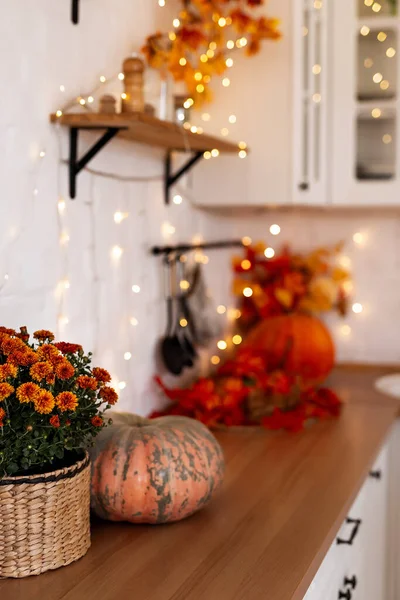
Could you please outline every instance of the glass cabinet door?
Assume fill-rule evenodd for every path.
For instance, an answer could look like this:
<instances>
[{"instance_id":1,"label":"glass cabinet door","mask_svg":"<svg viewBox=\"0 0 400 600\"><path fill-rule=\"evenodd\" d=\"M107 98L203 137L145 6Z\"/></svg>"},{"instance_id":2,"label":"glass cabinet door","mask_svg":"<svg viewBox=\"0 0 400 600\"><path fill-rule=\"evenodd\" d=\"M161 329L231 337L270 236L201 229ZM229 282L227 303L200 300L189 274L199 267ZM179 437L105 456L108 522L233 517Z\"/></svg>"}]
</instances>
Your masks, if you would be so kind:
<instances>
[{"instance_id":1,"label":"glass cabinet door","mask_svg":"<svg viewBox=\"0 0 400 600\"><path fill-rule=\"evenodd\" d=\"M332 133L333 145L333 201L340 204L377 205L390 205L399 204L400 198L396 188L400 176L397 128L398 124L399 97L398 90L399 65L397 56L400 21L398 13L398 0L336 0L334 8L334 35L332 103L333 123Z\"/></svg>"},{"instance_id":2,"label":"glass cabinet door","mask_svg":"<svg viewBox=\"0 0 400 600\"><path fill-rule=\"evenodd\" d=\"M294 4L295 20L295 31L294 58L295 70L298 74L295 90L294 104L297 138L294 145L295 153L295 199L300 203L313 203L320 204L325 195L326 175L325 163L327 154L326 149L327 138L326 134L327 66L328 33L327 24L328 5L331 0L295 0Z\"/></svg>"},{"instance_id":3,"label":"glass cabinet door","mask_svg":"<svg viewBox=\"0 0 400 600\"><path fill-rule=\"evenodd\" d=\"M356 97L358 105L356 132L357 141L356 152L356 177L361 180L389 180L397 177L396 157L397 101L397 49L398 42L397 19L397 2L393 0L357 0L359 32L357 36L357 60Z\"/></svg>"}]
</instances>

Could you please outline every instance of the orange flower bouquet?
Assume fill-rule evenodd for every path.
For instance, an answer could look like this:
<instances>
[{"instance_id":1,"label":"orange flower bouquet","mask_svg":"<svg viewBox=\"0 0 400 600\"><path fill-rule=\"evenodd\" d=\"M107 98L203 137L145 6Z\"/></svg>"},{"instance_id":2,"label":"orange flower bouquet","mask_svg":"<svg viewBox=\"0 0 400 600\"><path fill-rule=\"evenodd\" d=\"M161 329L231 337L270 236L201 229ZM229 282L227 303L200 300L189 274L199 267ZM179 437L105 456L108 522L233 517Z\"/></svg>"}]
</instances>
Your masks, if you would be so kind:
<instances>
[{"instance_id":1,"label":"orange flower bouquet","mask_svg":"<svg viewBox=\"0 0 400 600\"><path fill-rule=\"evenodd\" d=\"M240 324L245 341L245 345L264 355L269 365L274 366L284 363L288 373L301 377L304 383L312 385L323 382L334 365L335 357L334 343L328 328L318 317L331 311L337 311L342 317L346 315L351 287L350 273L340 265L341 243L332 248L322 247L305 254L294 253L287 245L278 253L261 243L245 248L245 256L234 258L234 294L239 298Z\"/></svg>"},{"instance_id":2,"label":"orange flower bouquet","mask_svg":"<svg viewBox=\"0 0 400 600\"><path fill-rule=\"evenodd\" d=\"M107 385L112 379L106 370L99 368L90 369L91 355L85 355L80 345L67 343L54 343L54 335L48 331L36 331L31 342L25 326L19 332L0 327L0 541L0 577L24 577L67 565L85 554L90 545L90 469L87 448L106 423L103 413L118 400L116 392ZM21 531L25 542L20 544Z\"/></svg>"},{"instance_id":3,"label":"orange flower bouquet","mask_svg":"<svg viewBox=\"0 0 400 600\"><path fill-rule=\"evenodd\" d=\"M332 248L322 247L303 254L293 252L288 246L284 246L281 251L268 258L268 249L266 244L261 242L252 246L245 247L245 256L234 258L233 267L235 276L233 292L240 299L241 321L245 327L254 325L258 320L289 314L307 314L318 315L332 311L336 311L343 316L346 315L351 277L350 273L340 265L338 259L342 249L342 243Z\"/></svg>"}]
</instances>

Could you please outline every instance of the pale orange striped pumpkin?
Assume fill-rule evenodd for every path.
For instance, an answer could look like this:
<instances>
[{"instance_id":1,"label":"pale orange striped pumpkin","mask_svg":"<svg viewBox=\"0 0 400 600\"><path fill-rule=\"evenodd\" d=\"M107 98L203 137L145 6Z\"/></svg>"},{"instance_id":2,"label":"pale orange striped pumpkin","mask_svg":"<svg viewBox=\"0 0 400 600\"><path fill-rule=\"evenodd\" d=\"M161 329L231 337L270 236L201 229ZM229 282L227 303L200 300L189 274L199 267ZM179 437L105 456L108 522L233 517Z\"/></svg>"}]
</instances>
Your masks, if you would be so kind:
<instances>
[{"instance_id":1,"label":"pale orange striped pumpkin","mask_svg":"<svg viewBox=\"0 0 400 600\"><path fill-rule=\"evenodd\" d=\"M111 413L113 425L104 429L98 437L92 452L91 506L93 510L99 517L112 521L121 521L156 524L178 521L187 517L206 506L222 483L224 475L224 458L220 445L208 429L199 422L185 417L171 416L151 420L127 413Z\"/></svg>"}]
</instances>

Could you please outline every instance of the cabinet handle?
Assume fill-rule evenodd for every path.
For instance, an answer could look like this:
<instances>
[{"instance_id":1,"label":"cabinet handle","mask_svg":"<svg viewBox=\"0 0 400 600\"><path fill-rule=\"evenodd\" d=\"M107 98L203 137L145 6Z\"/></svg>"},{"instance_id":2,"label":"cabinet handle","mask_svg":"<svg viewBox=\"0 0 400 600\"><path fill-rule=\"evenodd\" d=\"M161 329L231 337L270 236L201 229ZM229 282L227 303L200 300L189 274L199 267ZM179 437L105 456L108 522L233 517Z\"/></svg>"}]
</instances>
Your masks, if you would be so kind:
<instances>
[{"instance_id":1,"label":"cabinet handle","mask_svg":"<svg viewBox=\"0 0 400 600\"><path fill-rule=\"evenodd\" d=\"M350 589L355 590L357 586L358 582L357 578L354 574L351 578L347 577L346 577L344 581L344 585L345 587L349 587Z\"/></svg>"},{"instance_id":2,"label":"cabinet handle","mask_svg":"<svg viewBox=\"0 0 400 600\"><path fill-rule=\"evenodd\" d=\"M361 519L357 519L347 518L346 520L346 524L350 525L354 525L353 526L352 532L348 540L345 540L341 538L337 538L337 541L336 539L338 545L353 545L354 542L360 528L362 521Z\"/></svg>"},{"instance_id":3,"label":"cabinet handle","mask_svg":"<svg viewBox=\"0 0 400 600\"><path fill-rule=\"evenodd\" d=\"M338 596L339 600L351 600L352 598L352 590L355 590L357 586L358 581L356 576L355 575L351 577L352 578L346 577L344 580L344 587L347 588L345 591L340 590L338 594Z\"/></svg>"},{"instance_id":4,"label":"cabinet handle","mask_svg":"<svg viewBox=\"0 0 400 600\"><path fill-rule=\"evenodd\" d=\"M298 187L299 187L299 190L304 191L310 190L309 189L310 187L308 183L304 182L303 182L301 183L300 183Z\"/></svg>"},{"instance_id":5,"label":"cabinet handle","mask_svg":"<svg viewBox=\"0 0 400 600\"><path fill-rule=\"evenodd\" d=\"M382 478L382 471L381 469L377 469L379 470L372 471L369 473L369 477L377 480L381 480Z\"/></svg>"}]
</instances>

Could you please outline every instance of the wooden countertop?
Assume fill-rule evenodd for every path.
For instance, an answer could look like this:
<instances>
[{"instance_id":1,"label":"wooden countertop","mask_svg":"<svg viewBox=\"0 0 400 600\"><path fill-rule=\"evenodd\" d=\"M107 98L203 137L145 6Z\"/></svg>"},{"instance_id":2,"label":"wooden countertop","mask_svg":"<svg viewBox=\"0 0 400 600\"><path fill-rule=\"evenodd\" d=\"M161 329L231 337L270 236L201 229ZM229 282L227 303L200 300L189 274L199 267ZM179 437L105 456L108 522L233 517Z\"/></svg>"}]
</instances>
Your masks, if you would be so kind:
<instances>
[{"instance_id":1,"label":"wooden countertop","mask_svg":"<svg viewBox=\"0 0 400 600\"><path fill-rule=\"evenodd\" d=\"M85 558L67 568L23 580L0 580L0 599L8 600L185 600L302 600L311 582L383 444L398 414L399 402L374 391L373 382L382 372L381 369L338 369L330 381L342 393L348 402L340 419L316 424L302 434L271 433L260 430L220 432L218 436L226 452L227 474L224 488L209 508L186 521L172 525L156 527L94 522L91 549Z\"/></svg>"}]
</instances>

